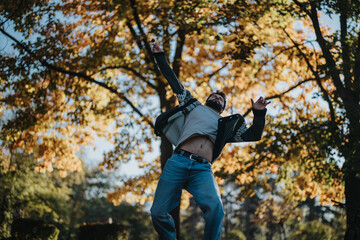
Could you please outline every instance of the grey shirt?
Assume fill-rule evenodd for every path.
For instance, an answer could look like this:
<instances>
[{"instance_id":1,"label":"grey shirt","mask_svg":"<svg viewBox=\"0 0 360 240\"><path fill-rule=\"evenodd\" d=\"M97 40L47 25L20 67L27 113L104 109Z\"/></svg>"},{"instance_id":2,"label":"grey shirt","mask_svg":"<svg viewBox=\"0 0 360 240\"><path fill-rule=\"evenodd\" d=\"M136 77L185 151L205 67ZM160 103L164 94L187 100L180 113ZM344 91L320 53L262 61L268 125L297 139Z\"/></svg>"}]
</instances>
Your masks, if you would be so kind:
<instances>
[{"instance_id":1,"label":"grey shirt","mask_svg":"<svg viewBox=\"0 0 360 240\"><path fill-rule=\"evenodd\" d=\"M199 105L192 110L186 117L184 125L182 129L180 137L176 146L177 147L182 143L188 139L194 136L208 136L213 143L215 143L217 133L218 125L218 119L222 117L216 111L205 105Z\"/></svg>"}]
</instances>

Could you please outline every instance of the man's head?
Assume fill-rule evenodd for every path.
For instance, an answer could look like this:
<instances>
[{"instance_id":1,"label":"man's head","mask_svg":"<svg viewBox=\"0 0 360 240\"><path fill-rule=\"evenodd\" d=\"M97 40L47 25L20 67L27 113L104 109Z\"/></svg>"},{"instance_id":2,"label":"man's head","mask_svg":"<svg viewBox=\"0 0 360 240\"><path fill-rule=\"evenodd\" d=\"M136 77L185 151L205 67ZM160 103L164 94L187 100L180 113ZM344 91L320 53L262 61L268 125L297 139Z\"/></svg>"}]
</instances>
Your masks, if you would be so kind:
<instances>
[{"instance_id":1,"label":"man's head","mask_svg":"<svg viewBox=\"0 0 360 240\"><path fill-rule=\"evenodd\" d=\"M226 96L223 92L219 91L218 91L211 93L207 99L205 105L212 108L213 109L221 114L224 110L226 106L227 102L227 100Z\"/></svg>"}]
</instances>

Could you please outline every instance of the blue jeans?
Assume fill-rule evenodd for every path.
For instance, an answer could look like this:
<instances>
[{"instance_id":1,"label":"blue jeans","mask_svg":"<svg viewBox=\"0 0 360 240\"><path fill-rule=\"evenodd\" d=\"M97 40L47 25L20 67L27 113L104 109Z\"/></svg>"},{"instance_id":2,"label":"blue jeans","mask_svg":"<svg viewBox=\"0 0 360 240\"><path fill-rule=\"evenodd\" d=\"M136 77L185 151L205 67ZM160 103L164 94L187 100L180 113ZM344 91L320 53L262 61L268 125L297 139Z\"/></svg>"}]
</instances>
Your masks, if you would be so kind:
<instances>
[{"instance_id":1,"label":"blue jeans","mask_svg":"<svg viewBox=\"0 0 360 240\"><path fill-rule=\"evenodd\" d=\"M176 233L174 221L169 212L179 205L182 191L184 189L191 193L204 214L205 223L204 240L216 240L220 239L222 230L222 221L224 214L218 186L215 180L210 164L202 164L183 156L174 153L167 162L159 180L155 195L153 204L150 210L154 227L158 233L161 240L176 240Z\"/></svg>"}]
</instances>

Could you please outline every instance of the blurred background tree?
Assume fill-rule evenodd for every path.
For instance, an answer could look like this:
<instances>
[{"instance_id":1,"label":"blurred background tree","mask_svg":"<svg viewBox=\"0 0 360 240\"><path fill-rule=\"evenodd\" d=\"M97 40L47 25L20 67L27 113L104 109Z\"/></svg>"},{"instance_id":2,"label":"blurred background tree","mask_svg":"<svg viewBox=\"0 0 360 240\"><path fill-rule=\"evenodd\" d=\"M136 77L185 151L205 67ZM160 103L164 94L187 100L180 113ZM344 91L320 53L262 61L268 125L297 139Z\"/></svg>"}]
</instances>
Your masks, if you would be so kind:
<instances>
[{"instance_id":1,"label":"blurred background tree","mask_svg":"<svg viewBox=\"0 0 360 240\"><path fill-rule=\"evenodd\" d=\"M69 174L66 178L61 178L56 169L53 173L41 173L34 170L40 164L30 155L22 153L15 153L10 157L8 168L1 168L0 182L2 187L0 192L1 208L1 214L0 223L1 227L0 238L10 238L10 232L13 221L20 218L31 219L53 224L60 230L59 239L76 239L78 228L84 223L97 223L102 220L111 218L112 222L121 224L128 227L129 231L129 239L155 239L155 234L151 222L149 214L144 211L142 206L132 205L125 203L115 206L106 199L106 194L111 188L111 182L114 180L108 174L100 173L98 169L91 170L87 170L83 164L84 171Z\"/></svg>"},{"instance_id":2,"label":"blurred background tree","mask_svg":"<svg viewBox=\"0 0 360 240\"><path fill-rule=\"evenodd\" d=\"M70 198L71 189L69 185L54 180L54 174L40 174L34 170L36 163L33 157L22 153L16 153L11 156L9 167L6 169L2 167L0 176L1 188L0 196L1 200L1 215L0 222L1 228L0 237L10 237L10 229L14 218L31 218L37 220L43 220L47 222L64 224L69 221L69 214L71 211L71 206L68 205ZM55 176L58 177L58 172ZM74 179L68 181L74 181Z\"/></svg>"}]
</instances>

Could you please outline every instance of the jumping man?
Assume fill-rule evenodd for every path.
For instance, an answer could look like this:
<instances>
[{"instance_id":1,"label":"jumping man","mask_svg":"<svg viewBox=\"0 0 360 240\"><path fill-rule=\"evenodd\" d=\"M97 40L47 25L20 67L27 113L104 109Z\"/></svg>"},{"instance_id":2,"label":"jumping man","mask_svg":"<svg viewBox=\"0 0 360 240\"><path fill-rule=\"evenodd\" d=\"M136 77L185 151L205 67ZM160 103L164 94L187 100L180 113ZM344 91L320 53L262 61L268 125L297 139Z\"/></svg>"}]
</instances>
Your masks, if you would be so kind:
<instances>
[{"instance_id":1,"label":"jumping man","mask_svg":"<svg viewBox=\"0 0 360 240\"><path fill-rule=\"evenodd\" d=\"M204 214L205 223L204 240L220 240L222 229L222 221L224 213L218 187L211 168L212 163L219 157L224 146L229 142L247 142L260 140L263 132L265 121L266 107L270 102L261 97L255 102L251 98L252 110L254 115L253 124L250 128L246 127L244 118L239 114L232 115L224 118L219 115L225 110L227 100L225 94L219 91L212 93L207 99L205 105L193 98L189 91L184 88L169 65L164 52L157 43L153 41L152 50L159 68L167 80L178 99L180 105L159 117L155 130L159 135L164 135L175 147L172 157L168 159L159 180L151 210L151 214L154 227L162 240L176 240L176 233L174 221L169 212L179 205L182 189L186 189L192 195Z\"/></svg>"}]
</instances>

